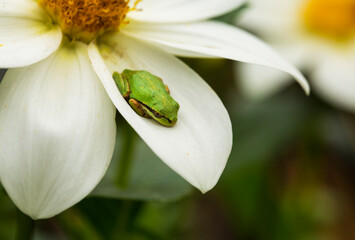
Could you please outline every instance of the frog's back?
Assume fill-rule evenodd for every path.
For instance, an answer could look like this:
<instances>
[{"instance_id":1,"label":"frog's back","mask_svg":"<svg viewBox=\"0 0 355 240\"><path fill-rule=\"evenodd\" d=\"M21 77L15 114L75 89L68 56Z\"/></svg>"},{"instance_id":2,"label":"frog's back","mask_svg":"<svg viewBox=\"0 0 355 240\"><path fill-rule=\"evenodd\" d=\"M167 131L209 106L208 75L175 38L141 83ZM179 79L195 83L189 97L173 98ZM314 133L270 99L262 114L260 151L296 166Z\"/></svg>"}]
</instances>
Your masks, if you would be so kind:
<instances>
[{"instance_id":1,"label":"frog's back","mask_svg":"<svg viewBox=\"0 0 355 240\"><path fill-rule=\"evenodd\" d=\"M140 93L139 96L146 95L150 97L151 97L157 94L161 95L159 96L170 95L165 91L165 86L160 78L157 77L146 71L137 71L137 73L132 75L132 76L129 80L129 84L131 88L132 92Z\"/></svg>"},{"instance_id":2,"label":"frog's back","mask_svg":"<svg viewBox=\"0 0 355 240\"><path fill-rule=\"evenodd\" d=\"M178 110L179 106L166 90L165 86L161 79L157 77L146 71L136 71L125 70L124 73L126 74L130 74L129 81L131 92L130 97L135 99L144 104L150 106L154 109L158 111L164 112L164 110L169 109L171 110L172 104L177 106L176 107ZM126 71L131 71L127 73Z\"/></svg>"}]
</instances>

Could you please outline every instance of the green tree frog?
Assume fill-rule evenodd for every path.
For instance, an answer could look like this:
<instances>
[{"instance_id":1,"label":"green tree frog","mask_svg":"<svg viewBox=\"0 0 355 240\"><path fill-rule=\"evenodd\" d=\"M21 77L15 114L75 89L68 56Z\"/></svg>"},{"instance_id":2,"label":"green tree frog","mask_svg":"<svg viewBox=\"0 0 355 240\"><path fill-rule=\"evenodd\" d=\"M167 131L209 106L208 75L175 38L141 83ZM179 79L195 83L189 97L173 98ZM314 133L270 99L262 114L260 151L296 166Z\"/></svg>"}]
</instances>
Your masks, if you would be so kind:
<instances>
[{"instance_id":1,"label":"green tree frog","mask_svg":"<svg viewBox=\"0 0 355 240\"><path fill-rule=\"evenodd\" d=\"M174 126L177 121L177 114L180 107L178 103L171 97L168 87L163 82L160 78L146 71L136 71L125 69L120 75L117 71L113 73L113 78L120 92L135 112L140 116L153 119L165 126Z\"/></svg>"}]
</instances>

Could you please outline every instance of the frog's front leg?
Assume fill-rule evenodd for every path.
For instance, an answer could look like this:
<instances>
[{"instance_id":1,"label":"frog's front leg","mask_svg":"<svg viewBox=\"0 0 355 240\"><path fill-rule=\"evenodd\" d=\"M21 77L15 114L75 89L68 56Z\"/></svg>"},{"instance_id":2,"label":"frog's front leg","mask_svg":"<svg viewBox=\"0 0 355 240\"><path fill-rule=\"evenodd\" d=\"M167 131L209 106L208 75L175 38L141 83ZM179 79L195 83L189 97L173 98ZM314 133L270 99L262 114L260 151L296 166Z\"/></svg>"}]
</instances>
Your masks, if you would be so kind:
<instances>
[{"instance_id":1,"label":"frog's front leg","mask_svg":"<svg viewBox=\"0 0 355 240\"><path fill-rule=\"evenodd\" d=\"M149 114L147 114L143 107L141 103L140 104L137 100L133 99L130 99L128 102L129 104L136 113L141 116L147 118L151 118Z\"/></svg>"},{"instance_id":2,"label":"frog's front leg","mask_svg":"<svg viewBox=\"0 0 355 240\"><path fill-rule=\"evenodd\" d=\"M129 97L130 93L131 93L129 84L127 80L120 74L118 72L114 72L113 74L113 78L122 96L125 98Z\"/></svg>"}]
</instances>

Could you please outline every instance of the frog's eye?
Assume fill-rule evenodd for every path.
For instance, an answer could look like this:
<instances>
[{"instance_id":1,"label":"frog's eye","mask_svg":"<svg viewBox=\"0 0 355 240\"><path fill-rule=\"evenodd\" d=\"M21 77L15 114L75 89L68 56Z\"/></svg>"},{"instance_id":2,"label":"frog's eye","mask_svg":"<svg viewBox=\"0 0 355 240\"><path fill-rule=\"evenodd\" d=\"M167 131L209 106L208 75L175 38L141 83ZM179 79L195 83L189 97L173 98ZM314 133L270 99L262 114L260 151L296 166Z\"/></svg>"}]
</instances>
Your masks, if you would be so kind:
<instances>
[{"instance_id":1,"label":"frog's eye","mask_svg":"<svg viewBox=\"0 0 355 240\"><path fill-rule=\"evenodd\" d=\"M155 117L160 118L162 117L162 115L156 112L154 113Z\"/></svg>"}]
</instances>

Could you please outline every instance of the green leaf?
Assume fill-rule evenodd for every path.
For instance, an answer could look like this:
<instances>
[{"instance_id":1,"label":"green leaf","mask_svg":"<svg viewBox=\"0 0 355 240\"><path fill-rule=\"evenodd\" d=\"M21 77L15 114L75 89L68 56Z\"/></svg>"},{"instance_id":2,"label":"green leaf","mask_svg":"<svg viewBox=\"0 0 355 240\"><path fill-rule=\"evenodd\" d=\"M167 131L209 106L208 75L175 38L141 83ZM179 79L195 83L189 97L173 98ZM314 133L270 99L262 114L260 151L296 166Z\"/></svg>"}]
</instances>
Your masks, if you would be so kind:
<instances>
[{"instance_id":1,"label":"green leaf","mask_svg":"<svg viewBox=\"0 0 355 240\"><path fill-rule=\"evenodd\" d=\"M2 186L1 184L0 187L0 239L13 239L15 235L17 226L16 217L16 208L9 197L8 196Z\"/></svg>"},{"instance_id":2,"label":"green leaf","mask_svg":"<svg viewBox=\"0 0 355 240\"><path fill-rule=\"evenodd\" d=\"M114 183L117 176L117 170L120 159L124 138L127 137L127 131L132 131L130 127L125 124L118 125L118 131L115 150L110 168L105 177L92 193L91 196L108 198L149 201L172 201L177 200L189 194L192 189L191 185L189 184L161 161L144 142L140 139L136 133L133 133L133 140L134 148L132 154L133 161L128 176L128 181L125 187L119 187Z\"/></svg>"}]
</instances>

